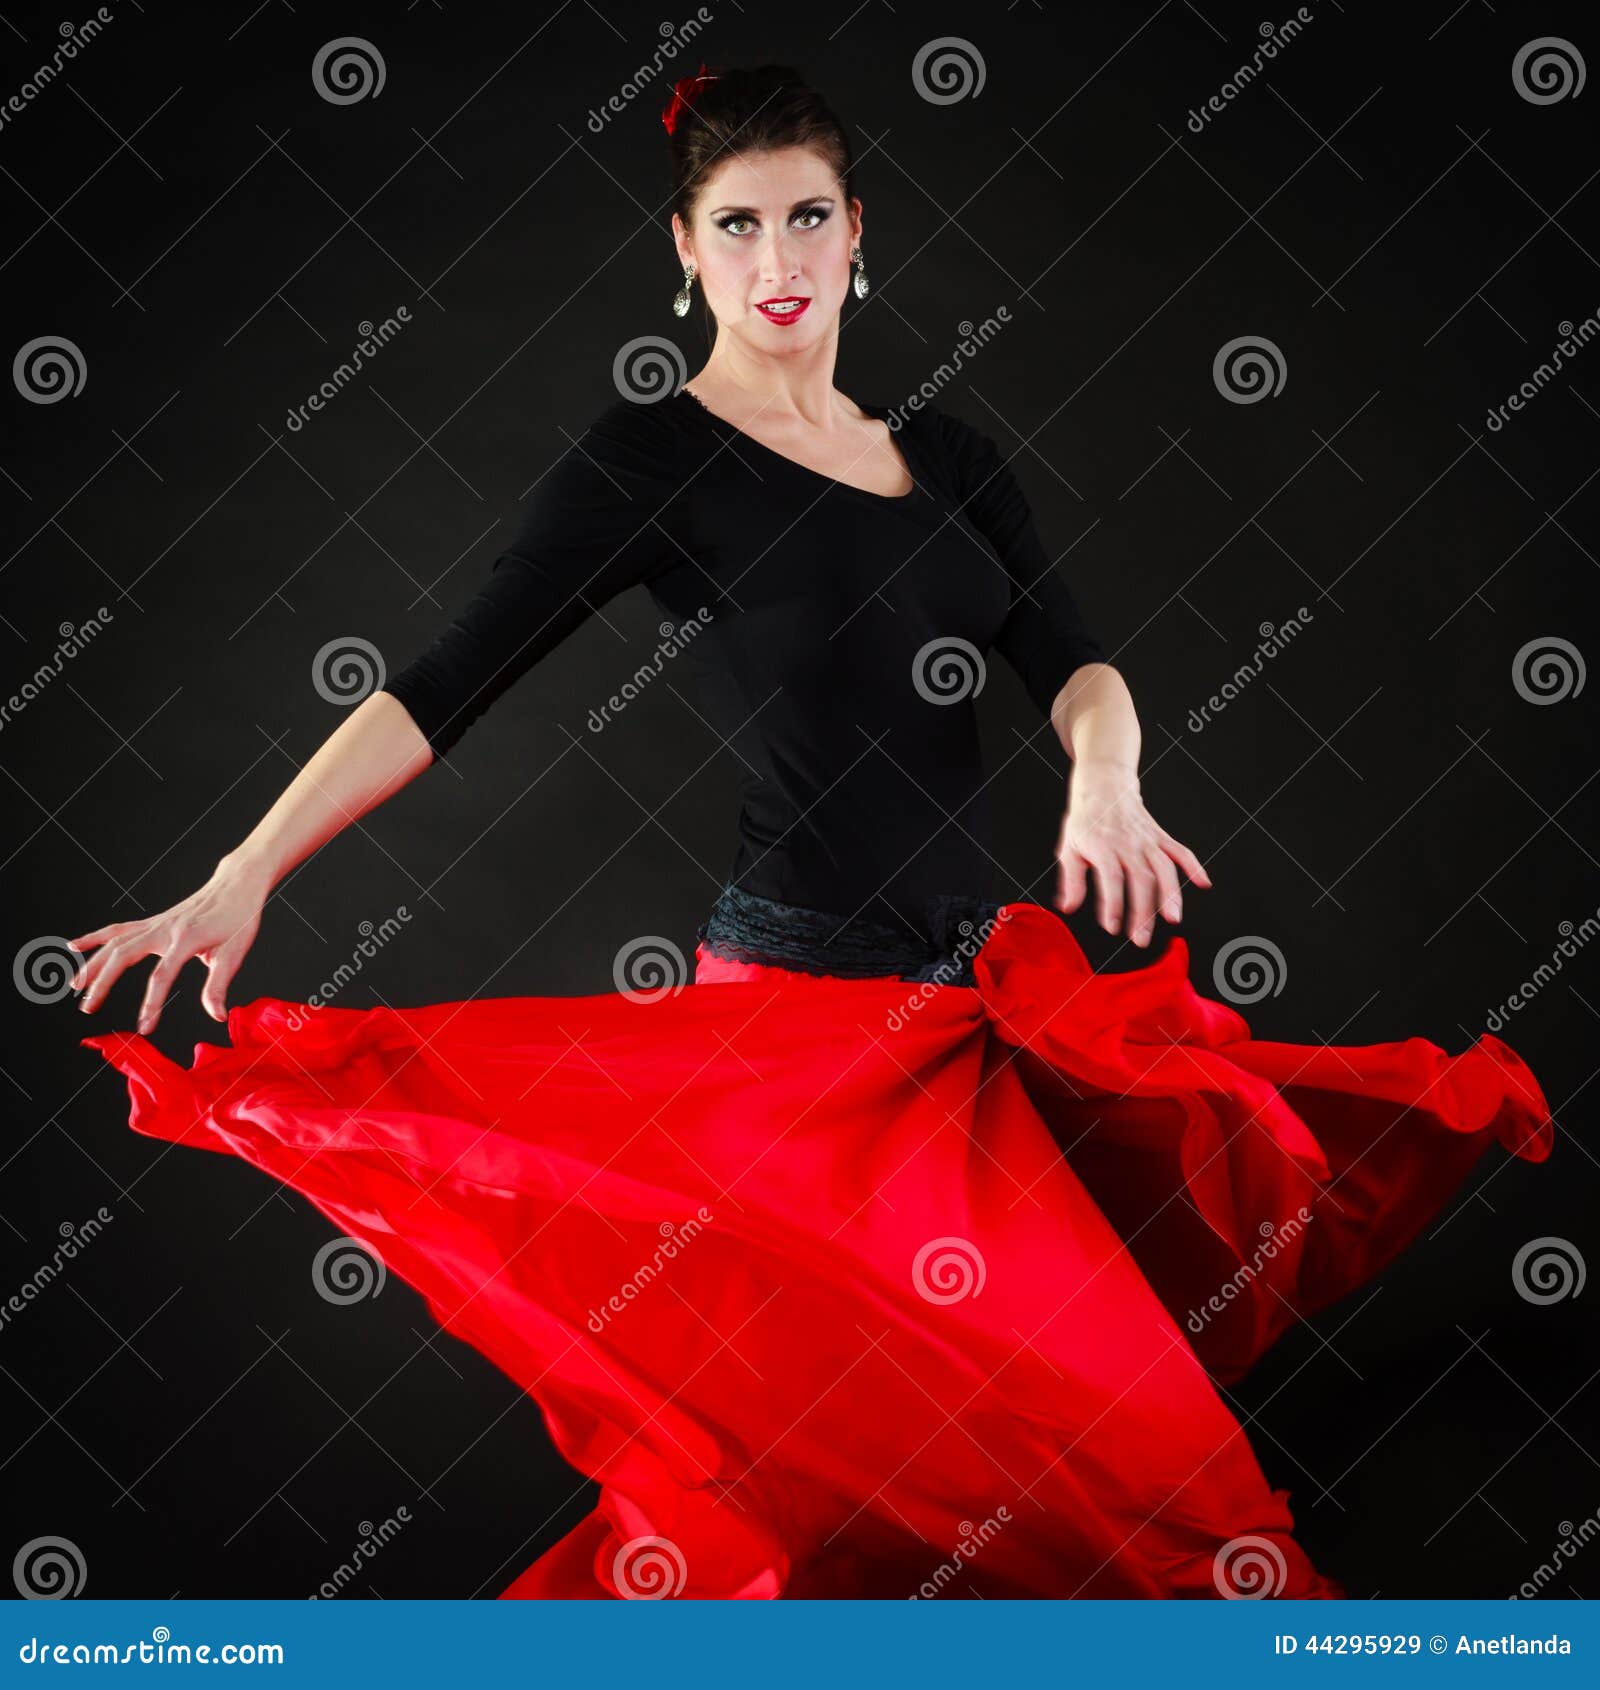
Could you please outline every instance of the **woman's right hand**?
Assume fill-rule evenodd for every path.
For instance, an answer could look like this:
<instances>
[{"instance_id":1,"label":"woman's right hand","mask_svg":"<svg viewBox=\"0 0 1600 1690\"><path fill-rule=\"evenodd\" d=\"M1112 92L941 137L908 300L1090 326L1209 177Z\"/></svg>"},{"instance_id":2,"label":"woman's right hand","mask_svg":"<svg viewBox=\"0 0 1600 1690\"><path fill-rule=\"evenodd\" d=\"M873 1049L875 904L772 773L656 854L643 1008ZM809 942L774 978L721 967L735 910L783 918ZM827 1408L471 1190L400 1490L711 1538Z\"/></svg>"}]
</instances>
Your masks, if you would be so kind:
<instances>
[{"instance_id":1,"label":"woman's right hand","mask_svg":"<svg viewBox=\"0 0 1600 1690\"><path fill-rule=\"evenodd\" d=\"M119 976L132 964L152 954L160 959L150 975L136 1026L142 1035L156 1027L172 983L189 958L199 957L210 973L201 995L202 1006L215 1020L226 1021L226 992L258 930L270 883L266 878L224 858L208 882L173 907L151 917L108 924L68 941L80 953L100 947L79 971L72 984L82 991L79 1008L89 1014L98 1008Z\"/></svg>"}]
</instances>

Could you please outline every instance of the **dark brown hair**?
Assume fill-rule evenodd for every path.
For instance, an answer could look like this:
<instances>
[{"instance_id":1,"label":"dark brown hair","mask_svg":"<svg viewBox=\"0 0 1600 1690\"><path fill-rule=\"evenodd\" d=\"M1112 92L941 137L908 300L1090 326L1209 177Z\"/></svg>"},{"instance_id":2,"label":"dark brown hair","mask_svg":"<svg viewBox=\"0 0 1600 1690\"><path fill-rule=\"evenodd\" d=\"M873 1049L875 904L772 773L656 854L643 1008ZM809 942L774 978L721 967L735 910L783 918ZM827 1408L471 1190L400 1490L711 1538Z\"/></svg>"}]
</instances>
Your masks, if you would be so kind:
<instances>
[{"instance_id":1,"label":"dark brown hair","mask_svg":"<svg viewBox=\"0 0 1600 1690\"><path fill-rule=\"evenodd\" d=\"M854 193L854 150L847 130L825 101L789 66L770 64L754 67L706 67L707 77L686 90L687 109L681 109L668 139L673 208L688 229L692 227L692 213L713 172L730 157L791 147L806 147L819 154L838 180L847 206ZM707 325L715 326L707 305Z\"/></svg>"}]
</instances>

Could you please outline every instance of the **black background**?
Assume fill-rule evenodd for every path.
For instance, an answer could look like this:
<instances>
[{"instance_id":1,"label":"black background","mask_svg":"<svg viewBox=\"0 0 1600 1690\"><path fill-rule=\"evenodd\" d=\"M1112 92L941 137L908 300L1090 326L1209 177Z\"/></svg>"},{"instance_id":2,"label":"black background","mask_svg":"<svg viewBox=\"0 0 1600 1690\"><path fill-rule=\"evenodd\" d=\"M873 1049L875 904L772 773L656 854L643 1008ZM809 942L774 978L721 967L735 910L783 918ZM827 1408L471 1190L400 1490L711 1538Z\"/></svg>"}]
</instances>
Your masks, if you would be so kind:
<instances>
[{"instance_id":1,"label":"black background","mask_svg":"<svg viewBox=\"0 0 1600 1690\"><path fill-rule=\"evenodd\" d=\"M1196 136L1184 122L1253 50L1264 12L1237 5L725 8L661 79L593 134L585 122L656 48L665 9L603 2L559 7L116 7L103 35L0 132L11 353L40 334L74 341L88 372L80 394L42 405L6 388L0 638L10 693L103 603L108 630L0 728L8 829L1 886L10 949L163 908L204 880L340 718L311 682L316 652L335 637L369 639L398 668L476 586L531 484L613 396L612 359L637 336L676 338L693 372L707 349L698 313L678 323L661 110L669 77L716 62L792 62L827 94L858 137L869 300L846 300L837 385L873 402L898 402L1001 305L1011 321L938 399L999 441L1142 716L1146 803L1209 867L1216 889L1185 899L1197 985L1233 937L1266 936L1287 958L1284 989L1245 1010L1258 1037L1359 1044L1420 1034L1456 1051L1597 907L1593 685L1545 705L1519 695L1512 666L1529 641L1563 640L1593 660L1600 350L1588 349L1499 433L1484 420L1600 302L1595 93L1536 105L1512 86L1512 59L1531 36L1561 34L1600 57L1583 7L1318 5L1302 36ZM116 1217L69 1271L0 1329L5 1555L46 1534L83 1549L89 1596L308 1595L399 1504L413 1517L351 1593L490 1597L592 1507L593 1491L552 1452L535 1405L397 1284L352 1309L324 1303L309 1270L328 1223L248 1166L129 1133L124 1080L76 1039L133 1022L148 965L136 967L93 1023L19 992L2 1068L10 1131L0 1195L7 1295L102 1204ZM1232 1400L1315 1561L1357 1595L1508 1596L1600 1502L1595 1290L1539 1307L1513 1289L1514 1252L1550 1234L1594 1255L1596 960L1584 947L1502 1030L1542 1080L1559 1124L1554 1159L1538 1168L1491 1151L1460 1200L1379 1283L1287 1338ZM642 591L611 603L496 706L456 753L303 866L276 894L231 999L306 994L399 904L414 916L345 1002L607 991L617 948L645 932L689 948L733 852L733 773L671 675L597 739L582 724L658 638ZM1066 761L1000 665L980 709L996 766L996 895L1045 897ZM370 38L387 65L380 97L335 106L312 86L316 49L340 34ZM1242 334L1275 342L1288 377L1273 399L1229 404L1211 379L1216 350ZM978 96L938 105L912 84L916 50L947 33L973 41L986 70ZM285 415L400 304L413 321L358 381L296 434ZM1199 734L1187 719L1302 604L1311 625ZM61 13L9 8L3 95L53 48ZM190 965L156 1035L169 1055L218 1039ZM1099 967L1141 960L1080 913L1073 927ZM1549 1592L1600 1596L1600 1548L1587 1549Z\"/></svg>"}]
</instances>

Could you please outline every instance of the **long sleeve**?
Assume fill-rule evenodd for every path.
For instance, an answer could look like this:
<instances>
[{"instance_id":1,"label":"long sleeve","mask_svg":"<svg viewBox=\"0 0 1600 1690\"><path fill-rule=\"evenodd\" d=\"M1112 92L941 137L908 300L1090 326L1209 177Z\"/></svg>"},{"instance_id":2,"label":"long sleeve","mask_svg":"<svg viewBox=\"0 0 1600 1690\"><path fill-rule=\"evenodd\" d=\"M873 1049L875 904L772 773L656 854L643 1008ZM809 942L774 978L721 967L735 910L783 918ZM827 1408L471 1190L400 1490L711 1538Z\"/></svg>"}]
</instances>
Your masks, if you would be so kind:
<instances>
[{"instance_id":1,"label":"long sleeve","mask_svg":"<svg viewBox=\"0 0 1600 1690\"><path fill-rule=\"evenodd\" d=\"M955 466L963 513L990 543L1011 580L1011 607L993 645L1015 669L1031 699L1044 715L1071 674L1084 663L1105 660L1103 648L1088 628L1062 571L1051 560L1041 542L1029 505L1016 478L991 438L949 413L939 412L936 419Z\"/></svg>"},{"instance_id":2,"label":"long sleeve","mask_svg":"<svg viewBox=\"0 0 1600 1690\"><path fill-rule=\"evenodd\" d=\"M388 677L383 689L401 701L440 758L501 694L596 611L628 586L645 581L683 559L672 539L672 507L682 490L678 431L646 403L618 400L603 411L530 492L513 539L495 560L484 586L412 661Z\"/></svg>"}]
</instances>

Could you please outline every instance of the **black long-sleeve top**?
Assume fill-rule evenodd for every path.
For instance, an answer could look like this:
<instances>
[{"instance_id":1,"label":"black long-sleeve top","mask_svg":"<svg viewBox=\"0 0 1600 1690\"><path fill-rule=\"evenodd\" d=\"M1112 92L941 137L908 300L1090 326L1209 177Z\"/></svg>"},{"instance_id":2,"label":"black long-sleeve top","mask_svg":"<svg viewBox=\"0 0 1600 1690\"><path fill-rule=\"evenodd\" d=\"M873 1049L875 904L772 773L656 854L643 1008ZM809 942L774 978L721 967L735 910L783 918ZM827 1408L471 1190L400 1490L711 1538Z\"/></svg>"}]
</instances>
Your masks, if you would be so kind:
<instances>
[{"instance_id":1,"label":"black long-sleeve top","mask_svg":"<svg viewBox=\"0 0 1600 1690\"><path fill-rule=\"evenodd\" d=\"M989 819L975 708L991 651L1007 659L1043 713L1080 664L1104 660L1063 576L1045 551L1019 484L988 435L931 406L911 414L894 434L916 485L903 497L871 493L819 473L754 440L682 389L661 400L612 402L529 495L517 533L480 590L424 650L385 682L441 757L498 696L598 608L627 587L644 582L671 629L663 641L694 676L704 714L738 761L741 803L730 884L789 904L892 923L925 935L930 896L975 893L987 879ZM862 405L886 421L887 407Z\"/></svg>"}]
</instances>

